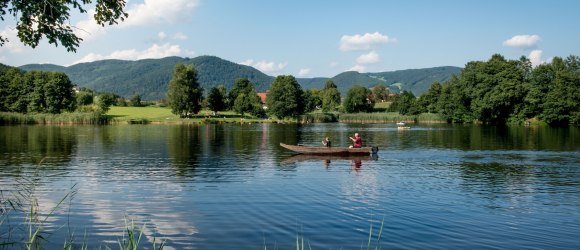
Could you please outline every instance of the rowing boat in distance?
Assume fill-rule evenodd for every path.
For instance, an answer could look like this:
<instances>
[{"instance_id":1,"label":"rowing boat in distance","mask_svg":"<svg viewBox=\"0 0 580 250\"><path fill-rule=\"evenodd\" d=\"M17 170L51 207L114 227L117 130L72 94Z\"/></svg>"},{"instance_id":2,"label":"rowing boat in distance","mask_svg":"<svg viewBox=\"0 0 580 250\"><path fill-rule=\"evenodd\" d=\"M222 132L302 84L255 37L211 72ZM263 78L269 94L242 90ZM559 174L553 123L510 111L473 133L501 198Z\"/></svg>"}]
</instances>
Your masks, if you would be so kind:
<instances>
[{"instance_id":1,"label":"rowing boat in distance","mask_svg":"<svg viewBox=\"0 0 580 250\"><path fill-rule=\"evenodd\" d=\"M351 155L370 155L375 152L379 150L375 147L350 148L348 147L321 147L311 146L295 145L291 145L280 143L280 146L292 151L303 154L320 155L342 155L346 156Z\"/></svg>"}]
</instances>

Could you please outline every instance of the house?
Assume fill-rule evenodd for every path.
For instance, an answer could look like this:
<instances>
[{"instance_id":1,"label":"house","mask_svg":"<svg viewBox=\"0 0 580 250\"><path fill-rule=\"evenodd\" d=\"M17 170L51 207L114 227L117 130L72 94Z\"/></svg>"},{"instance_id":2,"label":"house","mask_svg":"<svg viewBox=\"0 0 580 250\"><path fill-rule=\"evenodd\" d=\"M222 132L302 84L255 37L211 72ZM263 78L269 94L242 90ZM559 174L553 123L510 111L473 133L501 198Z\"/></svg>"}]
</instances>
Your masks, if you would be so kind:
<instances>
[{"instance_id":1,"label":"house","mask_svg":"<svg viewBox=\"0 0 580 250\"><path fill-rule=\"evenodd\" d=\"M263 109L265 109L266 111L267 107L266 104L267 92L259 92L261 93L257 93L258 98L259 97L262 104Z\"/></svg>"}]
</instances>

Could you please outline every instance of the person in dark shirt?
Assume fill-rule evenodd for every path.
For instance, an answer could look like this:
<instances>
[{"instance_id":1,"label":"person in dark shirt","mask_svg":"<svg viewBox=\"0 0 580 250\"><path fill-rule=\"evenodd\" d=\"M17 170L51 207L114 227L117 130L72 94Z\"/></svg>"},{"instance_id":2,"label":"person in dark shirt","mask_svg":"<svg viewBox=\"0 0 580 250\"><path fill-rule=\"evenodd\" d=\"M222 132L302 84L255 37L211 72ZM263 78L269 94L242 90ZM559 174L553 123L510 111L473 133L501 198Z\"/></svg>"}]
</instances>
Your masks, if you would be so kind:
<instances>
[{"instance_id":1,"label":"person in dark shirt","mask_svg":"<svg viewBox=\"0 0 580 250\"><path fill-rule=\"evenodd\" d=\"M322 142L323 145L327 147L331 147L331 142L329 138L330 137L325 137L325 138Z\"/></svg>"}]
</instances>

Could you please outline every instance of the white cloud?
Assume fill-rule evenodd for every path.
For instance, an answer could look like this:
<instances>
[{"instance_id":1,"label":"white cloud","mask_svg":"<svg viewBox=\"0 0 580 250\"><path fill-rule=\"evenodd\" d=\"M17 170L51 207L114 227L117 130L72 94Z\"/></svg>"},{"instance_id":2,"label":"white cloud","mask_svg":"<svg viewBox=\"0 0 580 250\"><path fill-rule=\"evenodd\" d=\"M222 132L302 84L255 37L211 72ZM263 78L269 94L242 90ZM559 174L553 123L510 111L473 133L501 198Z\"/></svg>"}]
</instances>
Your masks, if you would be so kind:
<instances>
[{"instance_id":1,"label":"white cloud","mask_svg":"<svg viewBox=\"0 0 580 250\"><path fill-rule=\"evenodd\" d=\"M186 35L180 32L176 33L173 37L174 39L179 40L186 40L189 38Z\"/></svg>"},{"instance_id":2,"label":"white cloud","mask_svg":"<svg viewBox=\"0 0 580 250\"><path fill-rule=\"evenodd\" d=\"M191 10L199 5L199 0L174 0L168 3L168 0L146 0L142 3L133 5L128 7L126 12L130 15L124 22L120 23L121 26L142 26L154 24L158 24L173 23L187 19L192 14Z\"/></svg>"},{"instance_id":3,"label":"white cloud","mask_svg":"<svg viewBox=\"0 0 580 250\"><path fill-rule=\"evenodd\" d=\"M369 53L365 54L363 54L356 59L357 64L371 64L379 62L380 60L379 54L374 51L370 51Z\"/></svg>"},{"instance_id":4,"label":"white cloud","mask_svg":"<svg viewBox=\"0 0 580 250\"><path fill-rule=\"evenodd\" d=\"M377 45L391 43L398 41L394 38L389 38L388 36L380 34L378 31L374 33L366 33L362 35L357 34L352 36L346 35L342 35L340 43L340 50L343 51L364 50L368 50L372 48Z\"/></svg>"},{"instance_id":5,"label":"white cloud","mask_svg":"<svg viewBox=\"0 0 580 250\"><path fill-rule=\"evenodd\" d=\"M174 45L167 43L162 45L154 44L150 47L144 50L140 51L135 49L121 50L115 51L108 55L103 55L99 54L91 53L85 56L79 60L73 63L74 64L86 62L90 62L98 60L110 59L133 60L137 60L151 58L161 58L171 56L188 55L192 55L193 52L181 49L179 45Z\"/></svg>"},{"instance_id":6,"label":"white cloud","mask_svg":"<svg viewBox=\"0 0 580 250\"><path fill-rule=\"evenodd\" d=\"M123 22L119 21L118 25L110 26L119 28L137 26L146 26L154 24L171 24L182 20L186 20L191 14L191 10L199 5L199 0L174 0L169 3L165 0L145 0L143 3L127 6L126 11L129 15ZM97 24L93 17L95 13L95 9L90 9L86 15L86 19L78 22L74 27L77 29L75 33L85 41L94 39L105 34L107 26L103 27Z\"/></svg>"},{"instance_id":7,"label":"white cloud","mask_svg":"<svg viewBox=\"0 0 580 250\"><path fill-rule=\"evenodd\" d=\"M287 63L276 63L272 61L268 62L264 60L258 62L254 62L254 60L250 59L247 60L239 63L241 64L253 67L265 73L273 73L278 72L285 68L287 65Z\"/></svg>"},{"instance_id":8,"label":"white cloud","mask_svg":"<svg viewBox=\"0 0 580 250\"><path fill-rule=\"evenodd\" d=\"M299 76L304 76L308 75L311 71L311 69L309 68L302 68L304 69L300 69L298 73Z\"/></svg>"},{"instance_id":9,"label":"white cloud","mask_svg":"<svg viewBox=\"0 0 580 250\"><path fill-rule=\"evenodd\" d=\"M106 34L106 28L97 24L93 17L95 13L95 9L92 9L87 12L87 19L79 21L74 27L76 27L75 34L81 38L85 41L91 40Z\"/></svg>"},{"instance_id":10,"label":"white cloud","mask_svg":"<svg viewBox=\"0 0 580 250\"><path fill-rule=\"evenodd\" d=\"M159 32L158 34L158 38L161 40L164 40L167 36L165 32Z\"/></svg>"},{"instance_id":11,"label":"white cloud","mask_svg":"<svg viewBox=\"0 0 580 250\"><path fill-rule=\"evenodd\" d=\"M537 35L517 35L503 42L504 47L505 46L513 47L526 48L532 48L536 46L537 44L541 39L541 37Z\"/></svg>"},{"instance_id":12,"label":"white cloud","mask_svg":"<svg viewBox=\"0 0 580 250\"><path fill-rule=\"evenodd\" d=\"M533 66L536 66L545 63L545 61L542 61L542 55L543 51L541 50L534 50L532 51L531 51L528 57Z\"/></svg>"},{"instance_id":13,"label":"white cloud","mask_svg":"<svg viewBox=\"0 0 580 250\"><path fill-rule=\"evenodd\" d=\"M17 30L8 26L7 26L3 29L5 30L0 31L0 36L5 39L8 39L8 42L4 43L5 44L1 47L3 52L4 49L6 49L11 53L18 53L22 52L25 48L24 44L20 42L20 40L17 36Z\"/></svg>"},{"instance_id":14,"label":"white cloud","mask_svg":"<svg viewBox=\"0 0 580 250\"><path fill-rule=\"evenodd\" d=\"M348 70L350 71L365 72L366 68L362 65L356 65L351 68Z\"/></svg>"}]
</instances>

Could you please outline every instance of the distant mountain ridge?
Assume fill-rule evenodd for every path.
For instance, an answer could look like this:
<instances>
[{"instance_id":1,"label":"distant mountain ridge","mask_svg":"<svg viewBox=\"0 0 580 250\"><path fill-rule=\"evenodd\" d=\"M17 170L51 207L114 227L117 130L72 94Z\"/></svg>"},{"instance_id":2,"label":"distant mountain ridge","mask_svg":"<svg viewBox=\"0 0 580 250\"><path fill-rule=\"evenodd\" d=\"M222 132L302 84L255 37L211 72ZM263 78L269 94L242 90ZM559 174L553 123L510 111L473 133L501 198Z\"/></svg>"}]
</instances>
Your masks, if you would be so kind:
<instances>
[{"instance_id":1,"label":"distant mountain ridge","mask_svg":"<svg viewBox=\"0 0 580 250\"><path fill-rule=\"evenodd\" d=\"M24 65L18 68L27 71L37 70L48 71L58 71L66 73L74 84L101 92L111 92L126 97L140 95L143 100L159 100L166 97L167 86L172 77L174 65L178 63L193 64L198 72L198 81L207 93L212 87L223 84L229 91L237 78L247 78L256 85L257 91L267 91L275 77L267 75L252 67L235 63L213 56L200 56L193 58L169 57L158 59L145 59L136 61L114 60L104 60L86 63L81 63L66 67L52 64L32 64ZM342 95L346 95L349 88L356 84L368 87L372 87L378 84L383 84L396 92L403 90L412 91L415 95L419 95L428 89L434 81L444 82L454 74L459 74L462 68L447 66L433 68L404 70L388 72L370 73L361 73L350 71L339 74L331 78L322 77L312 78L296 78L304 89L316 88L322 89L326 80L333 80L338 87Z\"/></svg>"}]
</instances>

